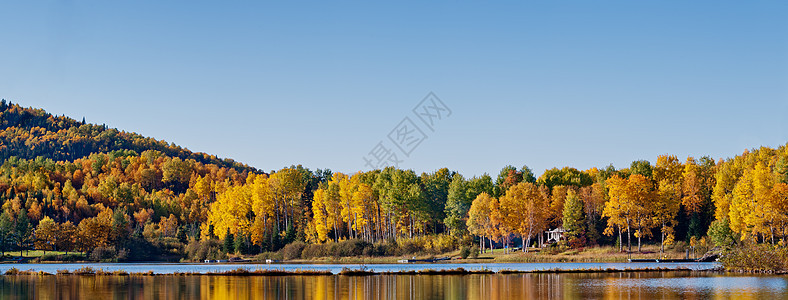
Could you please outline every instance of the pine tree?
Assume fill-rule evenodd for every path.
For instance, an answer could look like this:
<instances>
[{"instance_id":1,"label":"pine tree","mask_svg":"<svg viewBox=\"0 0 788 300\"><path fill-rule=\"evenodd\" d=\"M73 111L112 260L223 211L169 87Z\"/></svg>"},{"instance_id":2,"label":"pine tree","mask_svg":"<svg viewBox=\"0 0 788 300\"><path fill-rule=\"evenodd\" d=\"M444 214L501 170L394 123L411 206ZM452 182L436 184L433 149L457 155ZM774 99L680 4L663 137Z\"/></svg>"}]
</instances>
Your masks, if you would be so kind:
<instances>
[{"instance_id":1,"label":"pine tree","mask_svg":"<svg viewBox=\"0 0 788 300\"><path fill-rule=\"evenodd\" d=\"M232 253L230 252L234 250L234 238L233 234L228 231L230 230L228 230L223 242L223 251L226 253Z\"/></svg>"},{"instance_id":2,"label":"pine tree","mask_svg":"<svg viewBox=\"0 0 788 300\"><path fill-rule=\"evenodd\" d=\"M584 204L577 195L574 190L570 189L567 193L566 201L564 205L563 214L563 226L566 231L566 236L568 244L573 248L583 247L586 243L586 226L584 208Z\"/></svg>"}]
</instances>

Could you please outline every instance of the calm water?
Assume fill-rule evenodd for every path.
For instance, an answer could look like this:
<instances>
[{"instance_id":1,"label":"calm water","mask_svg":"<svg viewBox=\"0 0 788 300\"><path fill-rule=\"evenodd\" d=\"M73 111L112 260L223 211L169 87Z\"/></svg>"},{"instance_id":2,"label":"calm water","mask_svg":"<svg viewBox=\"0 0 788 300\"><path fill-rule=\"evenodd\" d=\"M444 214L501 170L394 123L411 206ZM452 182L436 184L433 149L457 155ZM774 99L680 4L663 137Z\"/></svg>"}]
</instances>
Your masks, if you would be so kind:
<instances>
[{"instance_id":1,"label":"calm water","mask_svg":"<svg viewBox=\"0 0 788 300\"><path fill-rule=\"evenodd\" d=\"M570 274L464 275L378 275L354 277L337 275L323 276L248 277L232 276L177 276L173 275L153 276L41 276L33 275L11 276L0 276L0 299L535 299L554 298L577 299L593 298L634 299L788 299L788 278L779 276L725 276L721 275L693 276L686 272L668 273Z\"/></svg>"},{"instance_id":2,"label":"calm water","mask_svg":"<svg viewBox=\"0 0 788 300\"><path fill-rule=\"evenodd\" d=\"M611 268L617 269L638 268L688 268L696 270L706 270L718 267L719 263L490 263L468 264L436 263L418 264L193 264L171 263L96 263L94 264L0 264L0 273L5 273L5 271L13 267L22 270L42 271L54 274L59 270L67 270L72 271L85 266L107 271L124 270L131 273L139 273L151 271L157 274L170 274L178 272L185 273L215 273L243 268L251 271L263 269L273 269L293 271L298 270L328 270L335 274L339 273L343 268L356 269L365 269L377 272L414 271L429 269L439 270L446 269L454 269L462 267L468 270L480 270L484 269L493 271L506 270L516 270L525 271L555 269L581 269L600 268L604 269Z\"/></svg>"}]
</instances>

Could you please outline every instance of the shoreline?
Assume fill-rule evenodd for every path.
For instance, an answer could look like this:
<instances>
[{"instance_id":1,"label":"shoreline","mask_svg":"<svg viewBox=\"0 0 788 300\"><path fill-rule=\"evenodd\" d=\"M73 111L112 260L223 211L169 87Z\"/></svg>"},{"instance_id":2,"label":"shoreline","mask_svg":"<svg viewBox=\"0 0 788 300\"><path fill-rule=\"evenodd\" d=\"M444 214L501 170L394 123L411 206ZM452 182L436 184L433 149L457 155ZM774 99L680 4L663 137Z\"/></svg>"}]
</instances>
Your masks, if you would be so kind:
<instances>
[{"instance_id":1,"label":"shoreline","mask_svg":"<svg viewBox=\"0 0 788 300\"><path fill-rule=\"evenodd\" d=\"M340 272L336 273L326 270L294 270L290 271L284 270L256 270L238 269L219 272L191 272L157 273L152 271L142 272L128 272L123 270L107 271L90 267L84 267L73 271L59 270L55 274L42 271L11 269L7 270L2 276L136 276L263 276L364 276L387 275L507 275L530 274L602 274L647 272L652 273L703 273L712 274L739 273L726 271L720 267L711 269L699 270L684 267L676 268L612 268L562 269L557 268L534 270L517 270L505 269L494 271L488 269L468 270L461 267L453 269L445 269L437 270L433 269L388 271L375 271L364 268L358 269L343 268ZM770 273L776 275L781 275L786 273Z\"/></svg>"}]
</instances>

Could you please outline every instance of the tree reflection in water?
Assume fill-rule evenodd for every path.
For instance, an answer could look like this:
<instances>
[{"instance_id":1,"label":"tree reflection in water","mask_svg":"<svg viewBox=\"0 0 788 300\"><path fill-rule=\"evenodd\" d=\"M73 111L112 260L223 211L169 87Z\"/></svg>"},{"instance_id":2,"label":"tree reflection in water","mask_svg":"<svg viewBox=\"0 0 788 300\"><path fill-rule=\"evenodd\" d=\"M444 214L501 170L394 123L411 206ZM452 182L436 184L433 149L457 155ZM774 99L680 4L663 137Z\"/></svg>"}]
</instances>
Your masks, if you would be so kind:
<instances>
[{"instance_id":1,"label":"tree reflection in water","mask_svg":"<svg viewBox=\"0 0 788 300\"><path fill-rule=\"evenodd\" d=\"M427 275L319 276L180 276L174 275L140 276L44 276L33 275L0 276L0 299L187 299L512 299L577 298L634 298L687 299L717 297L731 298L775 299L788 297L788 278L776 276L725 276L721 275L695 276L674 272L670 273L632 273L553 274Z\"/></svg>"}]
</instances>

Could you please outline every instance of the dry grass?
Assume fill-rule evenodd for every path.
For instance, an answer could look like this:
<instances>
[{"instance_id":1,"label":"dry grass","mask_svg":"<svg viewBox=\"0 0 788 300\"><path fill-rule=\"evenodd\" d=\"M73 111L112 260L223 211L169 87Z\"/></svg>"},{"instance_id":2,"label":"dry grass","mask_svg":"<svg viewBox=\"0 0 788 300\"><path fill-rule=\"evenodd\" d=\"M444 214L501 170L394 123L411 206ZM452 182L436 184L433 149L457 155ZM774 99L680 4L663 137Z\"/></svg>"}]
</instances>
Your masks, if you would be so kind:
<instances>
[{"instance_id":1,"label":"dry grass","mask_svg":"<svg viewBox=\"0 0 788 300\"><path fill-rule=\"evenodd\" d=\"M14 267L12 267L12 268L8 270L3 274L7 276L22 275L37 275L39 276L52 275L51 273L43 272L43 271L25 270L20 270Z\"/></svg>"},{"instance_id":2,"label":"dry grass","mask_svg":"<svg viewBox=\"0 0 788 300\"><path fill-rule=\"evenodd\" d=\"M685 257L685 253L666 249L664 254L659 253L659 245L644 245L641 252L637 252L634 248L632 253L623 252L619 252L618 248L610 246L595 247L580 249L572 249L562 252L550 253L548 249L529 249L529 253L519 252L513 252L505 255L503 249L498 249L493 253L489 253L480 254L479 259L472 259L460 260L463 262L481 262L493 260L495 262L626 262L629 258L636 259L680 259Z\"/></svg>"}]
</instances>

